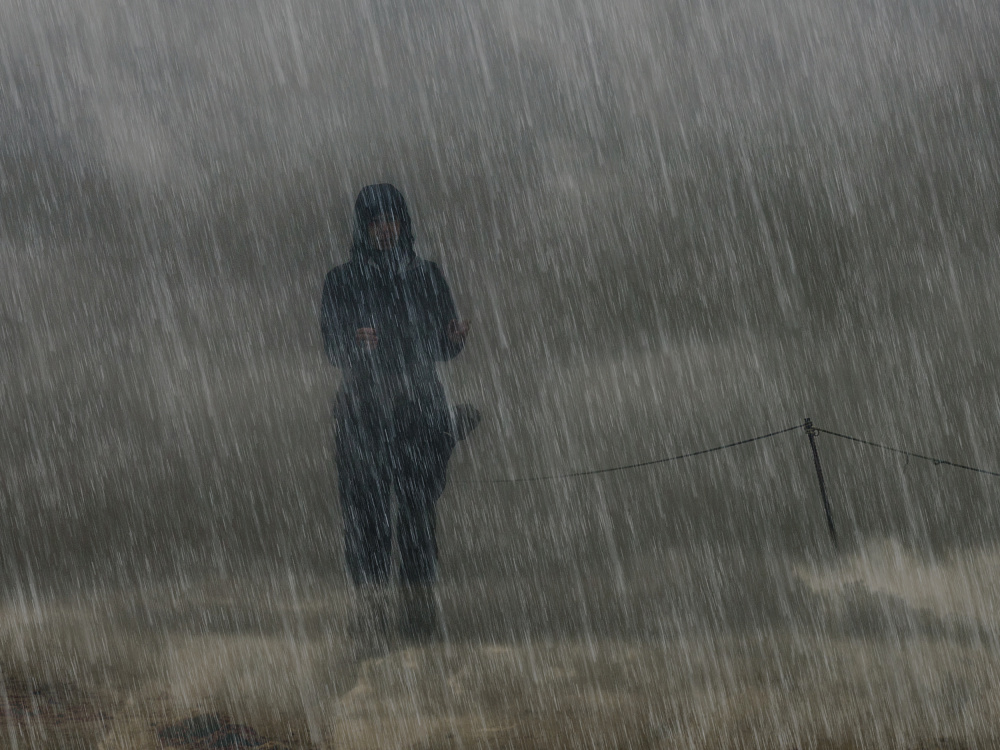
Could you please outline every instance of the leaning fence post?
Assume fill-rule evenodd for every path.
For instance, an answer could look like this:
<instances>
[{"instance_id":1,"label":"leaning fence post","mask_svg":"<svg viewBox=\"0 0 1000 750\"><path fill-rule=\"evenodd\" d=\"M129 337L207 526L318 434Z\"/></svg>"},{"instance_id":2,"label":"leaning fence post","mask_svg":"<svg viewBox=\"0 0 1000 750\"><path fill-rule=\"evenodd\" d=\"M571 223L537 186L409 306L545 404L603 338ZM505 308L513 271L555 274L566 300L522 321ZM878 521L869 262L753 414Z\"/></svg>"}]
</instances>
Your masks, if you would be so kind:
<instances>
[{"instance_id":1,"label":"leaning fence post","mask_svg":"<svg viewBox=\"0 0 1000 750\"><path fill-rule=\"evenodd\" d=\"M806 418L804 422L803 427L808 437L813 457L824 510L828 526L830 537L834 547L838 547L838 539L826 490L824 478L815 439L818 432L813 425L811 418Z\"/></svg>"}]
</instances>

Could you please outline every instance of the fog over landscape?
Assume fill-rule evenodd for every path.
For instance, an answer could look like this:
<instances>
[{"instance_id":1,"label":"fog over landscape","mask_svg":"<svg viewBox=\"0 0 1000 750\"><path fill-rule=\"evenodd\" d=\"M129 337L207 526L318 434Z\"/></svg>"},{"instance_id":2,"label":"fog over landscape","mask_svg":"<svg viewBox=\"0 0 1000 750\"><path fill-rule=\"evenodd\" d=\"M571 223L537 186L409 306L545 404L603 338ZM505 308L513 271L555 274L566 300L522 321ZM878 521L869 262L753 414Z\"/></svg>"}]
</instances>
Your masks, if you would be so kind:
<instances>
[{"instance_id":1,"label":"fog over landscape","mask_svg":"<svg viewBox=\"0 0 1000 750\"><path fill-rule=\"evenodd\" d=\"M0 575L0 666L107 691L109 705L163 705L163 716L221 709L292 727L315 746L559 746L577 730L600 746L714 747L738 737L749 747L814 747L819 739L909 747L937 736L971 743L994 734L1000 703L995 674L1000 479L818 435L840 548L830 543L807 437L801 430L688 460L566 480L501 481L635 464L736 441L803 423L987 470L1000 472L1000 306L993 291L1000 274L1000 6L989 0L682 0L442 2L4 0L0 5L0 274ZM417 253L440 263L471 333L464 353L440 368L453 401L477 404L484 423L455 453L439 509L445 643L365 661L350 651L330 408L340 375L325 360L317 315L324 273L348 258L354 197L365 184L386 181L402 189L413 211ZM116 718L102 746L141 747L140 730Z\"/></svg>"}]
</instances>

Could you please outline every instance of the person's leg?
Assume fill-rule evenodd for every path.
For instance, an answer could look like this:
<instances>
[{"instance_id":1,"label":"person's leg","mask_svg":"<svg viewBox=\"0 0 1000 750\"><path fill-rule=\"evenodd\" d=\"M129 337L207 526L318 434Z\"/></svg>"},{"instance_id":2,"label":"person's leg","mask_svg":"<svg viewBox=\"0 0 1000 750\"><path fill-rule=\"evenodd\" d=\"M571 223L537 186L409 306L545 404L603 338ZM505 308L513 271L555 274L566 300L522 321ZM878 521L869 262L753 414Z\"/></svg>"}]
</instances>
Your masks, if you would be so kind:
<instances>
[{"instance_id":1,"label":"person's leg","mask_svg":"<svg viewBox=\"0 0 1000 750\"><path fill-rule=\"evenodd\" d=\"M389 584L391 573L392 527L390 513L392 488L382 431L374 430L359 420L338 415L337 453L338 481L343 520L345 562L353 585L353 612L349 629L363 649L382 650L390 625L390 610L393 591Z\"/></svg>"},{"instance_id":2,"label":"person's leg","mask_svg":"<svg viewBox=\"0 0 1000 750\"><path fill-rule=\"evenodd\" d=\"M392 486L386 454L384 431L365 423L353 414L353 410L343 409L338 415L336 449L338 484L343 520L345 562L352 581L356 586L364 584L385 584L390 576L392 529L390 507Z\"/></svg>"},{"instance_id":3,"label":"person's leg","mask_svg":"<svg viewBox=\"0 0 1000 750\"><path fill-rule=\"evenodd\" d=\"M397 473L395 484L398 506L397 533L400 555L400 577L403 584L433 583L437 576L436 504L445 487L448 461L454 444L450 437L443 433L425 433L413 439L404 441L399 447Z\"/></svg>"},{"instance_id":4,"label":"person's leg","mask_svg":"<svg viewBox=\"0 0 1000 750\"><path fill-rule=\"evenodd\" d=\"M401 603L401 627L405 635L426 637L439 632L438 606L433 586L437 576L436 504L445 486L448 460L454 445L453 437L439 429L429 427L403 437L398 444L399 465L395 483L398 506L397 535L400 553Z\"/></svg>"}]
</instances>

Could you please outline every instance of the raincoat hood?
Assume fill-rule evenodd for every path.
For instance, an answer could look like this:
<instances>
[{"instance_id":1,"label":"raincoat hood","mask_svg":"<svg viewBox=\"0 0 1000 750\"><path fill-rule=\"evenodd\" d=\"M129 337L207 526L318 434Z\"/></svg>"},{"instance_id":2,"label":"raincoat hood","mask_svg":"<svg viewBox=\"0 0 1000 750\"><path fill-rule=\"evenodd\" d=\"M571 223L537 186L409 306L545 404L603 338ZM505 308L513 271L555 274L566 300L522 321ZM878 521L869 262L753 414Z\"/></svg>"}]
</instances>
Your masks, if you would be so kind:
<instances>
[{"instance_id":1,"label":"raincoat hood","mask_svg":"<svg viewBox=\"0 0 1000 750\"><path fill-rule=\"evenodd\" d=\"M368 236L368 229L371 223L380 216L391 216L400 222L400 235L396 261L404 264L414 257L411 219L405 199L401 192L391 184L382 183L366 186L360 191L355 204L355 222L353 236L352 256L356 259L381 263L389 259L382 258L377 248L373 247Z\"/></svg>"}]
</instances>

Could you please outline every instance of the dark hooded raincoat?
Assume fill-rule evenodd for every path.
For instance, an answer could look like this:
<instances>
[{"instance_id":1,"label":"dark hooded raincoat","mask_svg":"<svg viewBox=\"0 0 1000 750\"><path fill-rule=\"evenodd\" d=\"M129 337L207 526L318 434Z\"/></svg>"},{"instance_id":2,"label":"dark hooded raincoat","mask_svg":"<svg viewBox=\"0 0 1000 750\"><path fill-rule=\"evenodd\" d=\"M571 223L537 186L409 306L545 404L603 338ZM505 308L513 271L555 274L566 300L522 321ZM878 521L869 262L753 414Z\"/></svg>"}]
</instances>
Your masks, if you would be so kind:
<instances>
[{"instance_id":1,"label":"dark hooded raincoat","mask_svg":"<svg viewBox=\"0 0 1000 750\"><path fill-rule=\"evenodd\" d=\"M352 260L328 272L322 293L321 326L327 357L343 374L335 409L338 482L344 522L345 554L349 572L355 584L383 582L389 578L393 531L392 496L396 498L396 523L402 579L410 583L430 582L436 576L436 502L445 487L447 463L455 443L444 390L437 376L435 363L455 357L463 347L448 340L447 325L458 317L450 290L438 266L414 254L411 221L404 197L390 184L364 187L356 202ZM368 241L368 229L373 220L386 213L400 222L402 236L395 252L380 254ZM378 337L377 347L371 351L355 341L358 328L374 328Z\"/></svg>"}]
</instances>

